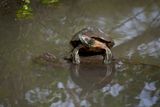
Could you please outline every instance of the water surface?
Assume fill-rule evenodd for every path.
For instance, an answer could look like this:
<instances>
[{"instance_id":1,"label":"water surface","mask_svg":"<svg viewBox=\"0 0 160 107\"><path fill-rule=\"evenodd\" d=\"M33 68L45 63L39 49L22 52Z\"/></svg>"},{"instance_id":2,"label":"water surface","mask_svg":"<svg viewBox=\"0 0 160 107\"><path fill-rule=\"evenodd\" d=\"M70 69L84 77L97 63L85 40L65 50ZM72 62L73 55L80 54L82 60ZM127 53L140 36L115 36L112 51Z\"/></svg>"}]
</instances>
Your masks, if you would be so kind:
<instances>
[{"instance_id":1,"label":"water surface","mask_svg":"<svg viewBox=\"0 0 160 107\"><path fill-rule=\"evenodd\" d=\"M8 10L4 8L0 10L0 71L0 107L107 107L159 107L160 103L160 25L160 3L158 0L154 2L144 0L140 1L136 0L133 2L125 0L120 1L118 0L110 1L112 0L72 0L62 1L56 6L46 6L42 5L36 0L31 3L34 11L34 15L33 19L25 20L19 20L15 18L16 4L11 3ZM116 46L112 49L114 56L119 60L114 63L109 65L104 65L101 60L89 61L84 58L81 64L76 66L66 62L62 59L68 53L71 48L69 42L73 35L75 33L81 29L88 26L94 26L100 28L106 33L116 26L117 26L124 22L130 18L132 19L110 32L110 36L115 40ZM45 52L49 52L54 54L58 58L57 62L46 64L40 64L33 61L34 58ZM139 12L141 13L135 17L132 17Z\"/></svg>"}]
</instances>

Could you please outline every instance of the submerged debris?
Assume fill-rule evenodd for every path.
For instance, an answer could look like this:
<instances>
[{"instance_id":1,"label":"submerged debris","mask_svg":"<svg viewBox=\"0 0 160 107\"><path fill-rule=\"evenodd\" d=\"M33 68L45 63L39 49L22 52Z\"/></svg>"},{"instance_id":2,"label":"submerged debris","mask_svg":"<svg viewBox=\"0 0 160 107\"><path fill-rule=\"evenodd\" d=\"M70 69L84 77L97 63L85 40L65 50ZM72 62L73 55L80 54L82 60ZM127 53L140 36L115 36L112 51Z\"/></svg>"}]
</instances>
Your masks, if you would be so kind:
<instances>
[{"instance_id":1,"label":"submerged debris","mask_svg":"<svg viewBox=\"0 0 160 107\"><path fill-rule=\"evenodd\" d=\"M56 57L54 54L47 52L44 53L34 58L33 61L37 63L42 64L54 63L57 58Z\"/></svg>"}]
</instances>

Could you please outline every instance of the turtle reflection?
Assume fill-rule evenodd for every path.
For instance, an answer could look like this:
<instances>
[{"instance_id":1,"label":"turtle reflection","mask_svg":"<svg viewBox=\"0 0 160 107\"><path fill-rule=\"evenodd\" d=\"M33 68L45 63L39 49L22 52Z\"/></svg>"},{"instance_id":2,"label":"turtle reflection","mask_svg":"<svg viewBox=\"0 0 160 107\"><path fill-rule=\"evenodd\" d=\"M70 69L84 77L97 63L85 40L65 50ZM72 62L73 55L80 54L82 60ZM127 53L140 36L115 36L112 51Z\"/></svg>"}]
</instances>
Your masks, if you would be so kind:
<instances>
[{"instance_id":1,"label":"turtle reflection","mask_svg":"<svg viewBox=\"0 0 160 107\"><path fill-rule=\"evenodd\" d=\"M115 68L114 63L106 65L104 64L93 64L83 63L79 65L72 65L71 68L71 77L74 83L79 86L79 87L83 89L82 90L81 95L84 96L88 95L90 93L94 90L101 89L105 86L111 82L115 72Z\"/></svg>"}]
</instances>

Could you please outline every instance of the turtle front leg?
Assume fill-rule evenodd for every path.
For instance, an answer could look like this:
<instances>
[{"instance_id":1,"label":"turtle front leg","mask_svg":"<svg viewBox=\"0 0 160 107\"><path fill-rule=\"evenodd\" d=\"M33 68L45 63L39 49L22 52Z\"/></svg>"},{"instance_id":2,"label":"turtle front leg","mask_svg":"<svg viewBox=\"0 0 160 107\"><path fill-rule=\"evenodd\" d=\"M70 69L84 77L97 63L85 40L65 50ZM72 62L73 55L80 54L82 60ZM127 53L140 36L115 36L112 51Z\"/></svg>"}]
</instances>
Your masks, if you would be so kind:
<instances>
[{"instance_id":1,"label":"turtle front leg","mask_svg":"<svg viewBox=\"0 0 160 107\"><path fill-rule=\"evenodd\" d=\"M111 63L112 58L112 54L111 50L107 47L106 46L105 51L103 62L104 64L108 64Z\"/></svg>"},{"instance_id":2,"label":"turtle front leg","mask_svg":"<svg viewBox=\"0 0 160 107\"><path fill-rule=\"evenodd\" d=\"M72 62L75 64L79 64L80 62L80 58L78 53L79 53L80 46L77 47L73 50L71 55L72 59Z\"/></svg>"}]
</instances>

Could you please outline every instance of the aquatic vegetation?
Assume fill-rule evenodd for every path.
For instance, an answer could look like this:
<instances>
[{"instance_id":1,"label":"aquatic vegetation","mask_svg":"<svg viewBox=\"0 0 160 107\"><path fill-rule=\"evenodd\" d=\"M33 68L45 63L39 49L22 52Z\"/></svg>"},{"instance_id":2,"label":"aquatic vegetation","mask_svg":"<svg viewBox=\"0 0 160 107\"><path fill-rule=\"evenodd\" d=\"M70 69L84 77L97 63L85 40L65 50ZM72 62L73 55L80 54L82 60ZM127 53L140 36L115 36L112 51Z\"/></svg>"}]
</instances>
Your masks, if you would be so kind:
<instances>
[{"instance_id":1,"label":"aquatic vegetation","mask_svg":"<svg viewBox=\"0 0 160 107\"><path fill-rule=\"evenodd\" d=\"M31 4L30 0L22 0L22 6L18 9L16 13L16 17L19 19L31 19L33 17L33 13L32 8L30 4ZM58 1L60 0L40 0L40 3L44 5L54 5L60 2Z\"/></svg>"},{"instance_id":2,"label":"aquatic vegetation","mask_svg":"<svg viewBox=\"0 0 160 107\"><path fill-rule=\"evenodd\" d=\"M33 17L33 14L32 9L30 5L30 0L24 0L23 3L23 4L19 10L17 10L16 15L17 18L20 19L29 19Z\"/></svg>"}]
</instances>

